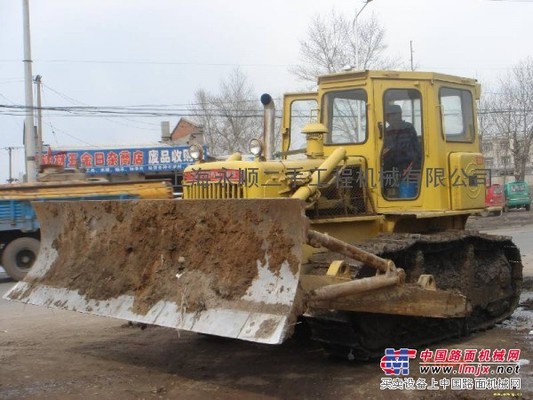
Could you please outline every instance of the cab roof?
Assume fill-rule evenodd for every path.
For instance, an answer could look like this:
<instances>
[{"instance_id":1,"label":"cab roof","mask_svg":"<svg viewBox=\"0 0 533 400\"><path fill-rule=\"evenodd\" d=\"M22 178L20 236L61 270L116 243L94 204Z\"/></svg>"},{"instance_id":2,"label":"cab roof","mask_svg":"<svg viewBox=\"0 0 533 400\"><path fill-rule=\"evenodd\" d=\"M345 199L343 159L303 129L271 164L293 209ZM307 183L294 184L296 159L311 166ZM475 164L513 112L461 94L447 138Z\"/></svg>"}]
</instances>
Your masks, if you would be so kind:
<instances>
[{"instance_id":1,"label":"cab roof","mask_svg":"<svg viewBox=\"0 0 533 400\"><path fill-rule=\"evenodd\" d=\"M403 80L414 80L435 81L439 81L463 85L473 86L477 86L478 82L474 79L432 72L410 71L394 71L372 70L364 70L360 71L351 71L335 73L321 76L318 79L319 87L334 86L339 83L345 83L348 81L352 81L372 79Z\"/></svg>"}]
</instances>

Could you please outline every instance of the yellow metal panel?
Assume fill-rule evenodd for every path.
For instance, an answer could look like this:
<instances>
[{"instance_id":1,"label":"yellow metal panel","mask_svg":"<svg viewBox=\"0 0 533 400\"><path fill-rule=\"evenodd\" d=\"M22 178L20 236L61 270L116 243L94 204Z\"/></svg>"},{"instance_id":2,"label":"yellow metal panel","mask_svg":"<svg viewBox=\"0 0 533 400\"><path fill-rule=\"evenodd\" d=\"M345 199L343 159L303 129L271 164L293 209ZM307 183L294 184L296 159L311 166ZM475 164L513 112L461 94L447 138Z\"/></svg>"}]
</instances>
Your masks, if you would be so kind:
<instances>
[{"instance_id":1,"label":"yellow metal panel","mask_svg":"<svg viewBox=\"0 0 533 400\"><path fill-rule=\"evenodd\" d=\"M323 221L321 220L311 220L311 228L320 232L329 234L334 237L349 242L362 241L375 236L380 232L380 228L383 218L380 216L372 216L374 217L362 216L364 217L340 218L331 218ZM357 229L353 229L356 225Z\"/></svg>"},{"instance_id":2,"label":"yellow metal panel","mask_svg":"<svg viewBox=\"0 0 533 400\"><path fill-rule=\"evenodd\" d=\"M454 210L460 210L482 208L484 207L485 192L483 156L479 153L468 153L458 152L456 153L451 153L449 157L449 185L452 208Z\"/></svg>"},{"instance_id":3,"label":"yellow metal panel","mask_svg":"<svg viewBox=\"0 0 533 400\"><path fill-rule=\"evenodd\" d=\"M321 89L346 86L347 85L354 86L359 81L364 81L370 79L381 79L390 81L397 80L425 81L430 82L441 82L454 83L462 85L479 87L478 82L474 79L460 77L444 74L429 72L407 71L352 71L348 72L342 72L319 77L319 85Z\"/></svg>"},{"instance_id":4,"label":"yellow metal panel","mask_svg":"<svg viewBox=\"0 0 533 400\"><path fill-rule=\"evenodd\" d=\"M19 200L30 200L59 198L64 199L103 195L101 196L123 196L128 195L146 199L151 199L172 198L172 188L170 184L166 182L143 181L139 182L98 182L72 181L70 182L38 183L30 184L20 184L0 185L0 199Z\"/></svg>"}]
</instances>

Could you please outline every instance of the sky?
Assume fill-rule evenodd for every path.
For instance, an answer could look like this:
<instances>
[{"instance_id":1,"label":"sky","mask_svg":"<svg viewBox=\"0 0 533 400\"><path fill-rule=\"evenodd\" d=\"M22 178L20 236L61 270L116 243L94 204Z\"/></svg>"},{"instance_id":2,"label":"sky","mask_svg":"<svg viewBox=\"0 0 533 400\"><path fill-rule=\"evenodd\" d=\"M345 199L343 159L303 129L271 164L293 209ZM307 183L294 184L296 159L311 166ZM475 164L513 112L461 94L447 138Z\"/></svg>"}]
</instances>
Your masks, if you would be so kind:
<instances>
[{"instance_id":1,"label":"sky","mask_svg":"<svg viewBox=\"0 0 533 400\"><path fill-rule=\"evenodd\" d=\"M306 90L308 84L297 80L289 68L299 63L299 46L313 17L334 10L352 18L363 5L363 0L271 0L267 1L245 0L30 0L31 51L33 75L41 75L43 84L43 106L104 106L179 105L183 108L194 102L194 93L200 88L216 93L224 79L237 67L243 71L258 97L266 91L276 97L283 93ZM477 78L485 90L493 89L498 78L524 58L533 56L532 36L533 0L372 0L358 17L361 21L373 15L385 29L389 55L399 57L408 65L412 40L417 69ZM174 127L180 116L142 118L138 117L79 116L47 112L43 114L43 141L53 147L87 147L100 148L158 143L161 137L160 121L169 120ZM24 92L22 0L0 0L0 105L24 105ZM8 115L0 110L0 183L5 183L9 175L8 147L14 147L12 162L14 178L19 178L23 170L23 116Z\"/></svg>"}]
</instances>

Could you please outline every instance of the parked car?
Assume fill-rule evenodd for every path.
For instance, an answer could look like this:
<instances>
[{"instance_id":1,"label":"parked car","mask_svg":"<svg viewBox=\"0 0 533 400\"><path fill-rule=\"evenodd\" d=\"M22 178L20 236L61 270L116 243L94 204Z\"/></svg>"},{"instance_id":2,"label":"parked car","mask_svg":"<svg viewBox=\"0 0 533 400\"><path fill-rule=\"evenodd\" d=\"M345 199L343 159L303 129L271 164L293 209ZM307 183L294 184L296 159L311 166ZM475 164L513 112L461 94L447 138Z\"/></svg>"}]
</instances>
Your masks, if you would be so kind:
<instances>
[{"instance_id":1,"label":"parked car","mask_svg":"<svg viewBox=\"0 0 533 400\"><path fill-rule=\"evenodd\" d=\"M505 184L504 190L505 198L505 202L504 211L507 211L511 208L520 208L524 207L528 212L530 209L532 200L530 191L529 187L527 183L522 181L515 182L510 182Z\"/></svg>"},{"instance_id":2,"label":"parked car","mask_svg":"<svg viewBox=\"0 0 533 400\"><path fill-rule=\"evenodd\" d=\"M485 207L485 211L481 214L485 216L490 214L494 214L501 215L503 209L505 205L505 200L503 186L499 184L494 184L486 188Z\"/></svg>"}]
</instances>

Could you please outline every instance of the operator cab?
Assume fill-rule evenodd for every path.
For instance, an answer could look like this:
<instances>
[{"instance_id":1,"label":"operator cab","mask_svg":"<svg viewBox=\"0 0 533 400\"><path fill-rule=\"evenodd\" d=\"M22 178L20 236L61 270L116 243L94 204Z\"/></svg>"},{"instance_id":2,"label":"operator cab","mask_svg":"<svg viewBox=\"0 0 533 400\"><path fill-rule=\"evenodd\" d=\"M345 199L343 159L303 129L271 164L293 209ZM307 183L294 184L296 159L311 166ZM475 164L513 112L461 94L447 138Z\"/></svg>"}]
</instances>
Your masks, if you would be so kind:
<instances>
[{"instance_id":1,"label":"operator cab","mask_svg":"<svg viewBox=\"0 0 533 400\"><path fill-rule=\"evenodd\" d=\"M480 151L475 115L475 99L479 98L479 86L475 80L434 73L414 72L360 71L341 73L320 77L318 92L285 95L282 131L282 154L285 159L304 158L306 141L302 131L307 122L321 122L327 129L324 138L324 157L340 147L346 148L348 157L363 157L365 165L362 179L357 179L357 184L363 183L369 188L379 212L390 212L407 208L433 211L477 209L484 206L484 185L488 178Z\"/></svg>"}]
</instances>

